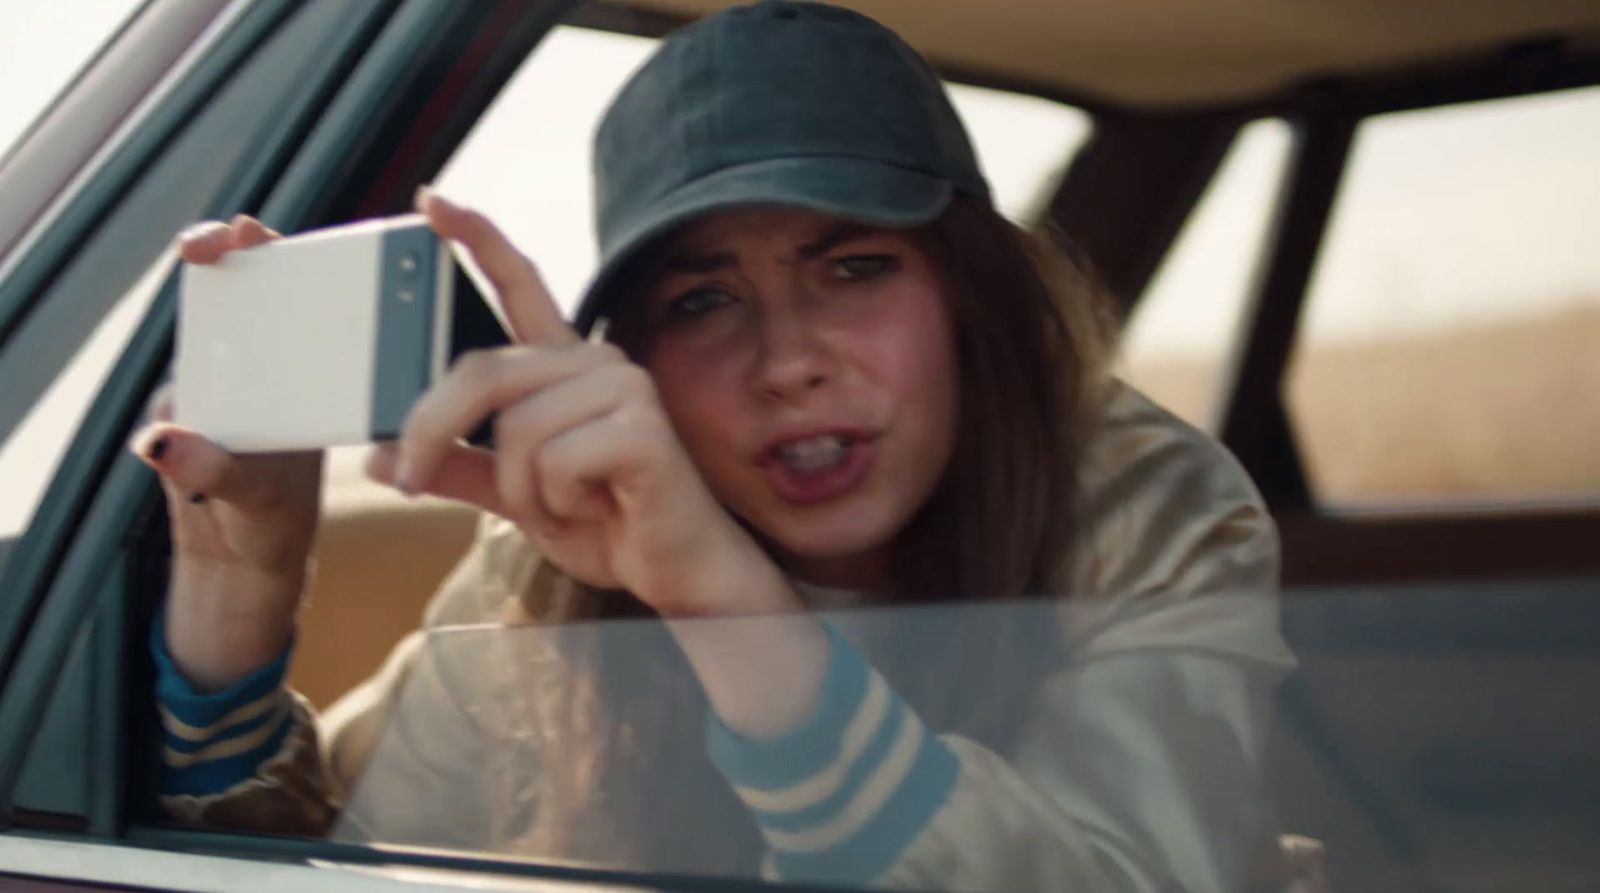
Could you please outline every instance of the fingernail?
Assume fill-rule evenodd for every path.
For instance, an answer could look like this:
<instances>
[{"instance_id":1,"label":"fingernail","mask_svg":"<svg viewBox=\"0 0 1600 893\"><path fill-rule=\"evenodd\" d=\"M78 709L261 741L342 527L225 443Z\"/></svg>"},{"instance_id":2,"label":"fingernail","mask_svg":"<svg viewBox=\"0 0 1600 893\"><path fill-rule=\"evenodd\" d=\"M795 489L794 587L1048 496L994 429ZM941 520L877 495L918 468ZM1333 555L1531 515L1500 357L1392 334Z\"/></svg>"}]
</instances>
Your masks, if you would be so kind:
<instances>
[{"instance_id":1,"label":"fingernail","mask_svg":"<svg viewBox=\"0 0 1600 893\"><path fill-rule=\"evenodd\" d=\"M146 448L146 454L151 460L159 462L163 457L169 446L169 442L167 437L163 436L158 438Z\"/></svg>"},{"instance_id":2,"label":"fingernail","mask_svg":"<svg viewBox=\"0 0 1600 893\"><path fill-rule=\"evenodd\" d=\"M435 194L430 184L425 183L418 186L414 195L414 207L419 211L423 210L426 204Z\"/></svg>"},{"instance_id":3,"label":"fingernail","mask_svg":"<svg viewBox=\"0 0 1600 893\"><path fill-rule=\"evenodd\" d=\"M207 497L203 494L199 493L195 493L189 497L189 502L192 504L199 505L204 503L207 501Z\"/></svg>"}]
</instances>

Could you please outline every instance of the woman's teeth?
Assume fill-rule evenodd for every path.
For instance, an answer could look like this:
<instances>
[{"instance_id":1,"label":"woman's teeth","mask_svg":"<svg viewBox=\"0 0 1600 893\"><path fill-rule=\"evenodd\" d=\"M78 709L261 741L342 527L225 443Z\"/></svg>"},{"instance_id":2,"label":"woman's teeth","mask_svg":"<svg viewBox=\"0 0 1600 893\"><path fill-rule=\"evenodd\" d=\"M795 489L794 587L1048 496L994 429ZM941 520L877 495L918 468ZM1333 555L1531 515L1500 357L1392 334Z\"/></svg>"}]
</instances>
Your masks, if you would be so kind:
<instances>
[{"instance_id":1,"label":"woman's teeth","mask_svg":"<svg viewBox=\"0 0 1600 893\"><path fill-rule=\"evenodd\" d=\"M800 473L810 473L833 467L843 462L849 446L848 438L838 435L827 435L784 444L777 449L777 458L787 467Z\"/></svg>"}]
</instances>

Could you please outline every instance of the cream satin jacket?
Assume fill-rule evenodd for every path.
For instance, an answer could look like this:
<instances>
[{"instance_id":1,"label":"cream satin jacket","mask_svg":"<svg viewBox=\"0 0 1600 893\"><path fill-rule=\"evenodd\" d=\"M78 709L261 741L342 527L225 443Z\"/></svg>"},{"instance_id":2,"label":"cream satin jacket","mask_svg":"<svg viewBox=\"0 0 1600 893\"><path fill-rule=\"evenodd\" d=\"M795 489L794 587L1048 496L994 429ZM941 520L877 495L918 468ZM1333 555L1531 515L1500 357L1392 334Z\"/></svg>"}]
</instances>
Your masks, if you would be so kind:
<instances>
[{"instance_id":1,"label":"cream satin jacket","mask_svg":"<svg viewBox=\"0 0 1600 893\"><path fill-rule=\"evenodd\" d=\"M1123 384L1114 386L1082 472L1091 560L1079 563L1072 609L1057 611L1071 661L1047 678L1015 748L1004 754L951 734L940 737L958 757L959 772L947 798L874 885L895 888L970 890L1228 891L1324 889L1317 845L1279 834L1264 778L1264 750L1276 686L1295 663L1278 630L1276 530L1244 472L1220 446ZM482 757L474 742L449 732L462 725L474 677L450 666L429 630L495 622L530 579L537 561L512 526L486 518L471 549L429 605L422 627L399 644L381 670L319 718L296 696L291 734L254 777L216 795L162 798L172 816L192 824L322 835L339 820L367 827L379 839L430 809L470 817L483 808L458 786L438 784L438 773L474 771ZM366 771L381 740L383 778L363 777L358 807L346 804L351 785ZM489 847L469 817L443 845ZM850 603L851 595L799 587L814 609ZM400 689L406 691L406 728L392 728Z\"/></svg>"}]
</instances>

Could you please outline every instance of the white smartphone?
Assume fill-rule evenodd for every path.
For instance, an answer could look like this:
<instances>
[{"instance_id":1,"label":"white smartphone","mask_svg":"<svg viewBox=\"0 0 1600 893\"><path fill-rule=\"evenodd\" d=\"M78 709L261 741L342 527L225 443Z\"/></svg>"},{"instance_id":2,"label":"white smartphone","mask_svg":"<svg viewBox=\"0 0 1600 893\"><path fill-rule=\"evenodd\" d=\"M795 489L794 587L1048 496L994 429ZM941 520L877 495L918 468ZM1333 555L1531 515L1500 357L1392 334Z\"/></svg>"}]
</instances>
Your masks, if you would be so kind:
<instances>
[{"instance_id":1,"label":"white smartphone","mask_svg":"<svg viewBox=\"0 0 1600 893\"><path fill-rule=\"evenodd\" d=\"M175 369L174 420L234 452L312 449L390 439L397 435L409 409L469 342L505 341L503 330L457 266L449 246L437 237L419 214L324 229L231 253L214 265L182 265Z\"/></svg>"}]
</instances>

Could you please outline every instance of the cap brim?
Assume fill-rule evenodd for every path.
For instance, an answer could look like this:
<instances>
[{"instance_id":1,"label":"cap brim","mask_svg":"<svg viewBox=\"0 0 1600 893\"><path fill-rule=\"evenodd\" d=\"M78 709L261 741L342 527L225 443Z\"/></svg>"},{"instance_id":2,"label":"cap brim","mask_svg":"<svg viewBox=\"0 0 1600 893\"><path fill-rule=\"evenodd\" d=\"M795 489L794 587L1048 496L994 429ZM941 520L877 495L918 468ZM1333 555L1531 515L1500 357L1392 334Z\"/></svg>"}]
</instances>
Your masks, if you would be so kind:
<instances>
[{"instance_id":1,"label":"cap brim","mask_svg":"<svg viewBox=\"0 0 1600 893\"><path fill-rule=\"evenodd\" d=\"M747 207L778 206L800 208L877 226L908 228L931 222L945 210L954 195L954 186L944 178L868 159L837 157L805 157L767 160L728 168L692 182L663 198L604 246L601 264L581 299L573 325L586 335L598 317L610 312L608 289L618 272L646 245L682 225L711 212Z\"/></svg>"}]
</instances>

